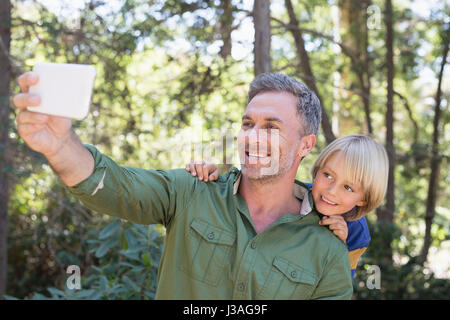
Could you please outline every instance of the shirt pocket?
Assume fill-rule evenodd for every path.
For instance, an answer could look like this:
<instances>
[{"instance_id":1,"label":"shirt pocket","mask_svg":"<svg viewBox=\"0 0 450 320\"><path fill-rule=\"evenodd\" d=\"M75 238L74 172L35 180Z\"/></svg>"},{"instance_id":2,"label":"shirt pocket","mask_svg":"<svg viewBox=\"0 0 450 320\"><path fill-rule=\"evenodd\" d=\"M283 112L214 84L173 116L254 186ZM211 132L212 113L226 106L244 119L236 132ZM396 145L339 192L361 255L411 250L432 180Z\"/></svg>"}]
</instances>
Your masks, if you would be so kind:
<instances>
[{"instance_id":1,"label":"shirt pocket","mask_svg":"<svg viewBox=\"0 0 450 320\"><path fill-rule=\"evenodd\" d=\"M231 250L236 238L235 234L229 231L223 229L201 219L195 218L191 223L187 232L184 265L181 266L181 270L185 272L193 278L211 285L217 286L230 268L230 260Z\"/></svg>"},{"instance_id":2,"label":"shirt pocket","mask_svg":"<svg viewBox=\"0 0 450 320\"><path fill-rule=\"evenodd\" d=\"M274 257L269 274L263 286L258 295L258 299L309 299L311 296L317 284L317 277L314 273L283 258L279 257Z\"/></svg>"}]
</instances>

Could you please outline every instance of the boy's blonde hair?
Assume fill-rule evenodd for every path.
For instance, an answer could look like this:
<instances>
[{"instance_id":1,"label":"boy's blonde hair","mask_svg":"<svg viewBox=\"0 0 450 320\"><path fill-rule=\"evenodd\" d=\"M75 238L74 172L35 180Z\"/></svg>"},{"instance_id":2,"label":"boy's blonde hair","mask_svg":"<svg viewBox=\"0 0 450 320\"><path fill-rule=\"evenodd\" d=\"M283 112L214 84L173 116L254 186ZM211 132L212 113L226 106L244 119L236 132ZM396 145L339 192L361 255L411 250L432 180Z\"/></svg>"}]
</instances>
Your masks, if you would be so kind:
<instances>
[{"instance_id":1,"label":"boy's blonde hair","mask_svg":"<svg viewBox=\"0 0 450 320\"><path fill-rule=\"evenodd\" d=\"M312 171L312 176L314 180L317 173L326 163L331 156L339 152L345 160L345 166L347 169L348 180L361 183L364 191L364 201L366 201L366 205L360 207L356 207L348 213L344 214L345 219L350 221L359 219L380 205L385 196L387 188L389 164L387 154L384 147L368 136L353 134L336 139L331 143L320 153L313 166Z\"/></svg>"}]
</instances>

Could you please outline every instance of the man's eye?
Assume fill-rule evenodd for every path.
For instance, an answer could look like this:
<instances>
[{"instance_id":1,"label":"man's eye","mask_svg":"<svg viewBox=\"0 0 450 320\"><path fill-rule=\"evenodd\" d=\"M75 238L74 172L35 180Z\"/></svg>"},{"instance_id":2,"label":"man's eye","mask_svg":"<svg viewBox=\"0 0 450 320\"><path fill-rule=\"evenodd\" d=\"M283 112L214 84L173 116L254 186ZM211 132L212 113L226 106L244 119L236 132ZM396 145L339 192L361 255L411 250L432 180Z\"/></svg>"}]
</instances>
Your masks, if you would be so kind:
<instances>
[{"instance_id":1,"label":"man's eye","mask_svg":"<svg viewBox=\"0 0 450 320\"><path fill-rule=\"evenodd\" d=\"M251 124L248 122L244 122L243 124L242 122L242 127L250 127Z\"/></svg>"},{"instance_id":2,"label":"man's eye","mask_svg":"<svg viewBox=\"0 0 450 320\"><path fill-rule=\"evenodd\" d=\"M353 192L353 190L350 186L346 185L345 184L344 188L349 191L352 192Z\"/></svg>"}]
</instances>

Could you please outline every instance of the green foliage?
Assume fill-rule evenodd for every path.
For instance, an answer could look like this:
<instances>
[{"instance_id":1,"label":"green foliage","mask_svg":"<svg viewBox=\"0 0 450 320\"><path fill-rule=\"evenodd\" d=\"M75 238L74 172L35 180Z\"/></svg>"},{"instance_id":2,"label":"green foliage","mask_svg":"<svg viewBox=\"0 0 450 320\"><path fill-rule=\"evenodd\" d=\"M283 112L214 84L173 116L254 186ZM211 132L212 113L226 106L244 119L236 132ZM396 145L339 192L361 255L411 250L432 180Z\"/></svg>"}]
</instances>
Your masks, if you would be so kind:
<instances>
[{"instance_id":1,"label":"green foliage","mask_svg":"<svg viewBox=\"0 0 450 320\"><path fill-rule=\"evenodd\" d=\"M35 293L28 299L35 300L76 300L80 299L99 300L123 299L143 300L154 299L156 290L156 281L159 262L163 248L163 238L154 225L144 226L116 220L111 222L102 229L96 238L88 240L88 251L94 255L95 263L90 266L81 275L81 290L67 288L66 282L60 287L50 287ZM64 264L69 265L78 262L73 260L61 259ZM65 251L59 252L60 256L71 256ZM11 295L6 299L15 299Z\"/></svg>"},{"instance_id":2,"label":"green foliage","mask_svg":"<svg viewBox=\"0 0 450 320\"><path fill-rule=\"evenodd\" d=\"M89 242L92 246L91 250L99 260L99 266L92 266L92 273L87 273L86 280L82 283L83 289L76 293L86 295L83 291L87 290L93 294L85 297L89 299L153 299L155 295L157 274L160 259L163 248L163 238L154 225L148 226L137 225L128 222L124 223L119 221L108 224L100 233L98 239Z\"/></svg>"},{"instance_id":3,"label":"green foliage","mask_svg":"<svg viewBox=\"0 0 450 320\"><path fill-rule=\"evenodd\" d=\"M8 292L12 295L21 298L50 285L58 286L62 285L61 275L65 272L65 267L72 264L84 266L89 263L90 256L85 254L88 250L87 239L94 236L96 232L92 222L90 213L83 208L74 198L69 196L65 190L50 172L48 167L25 178L21 179L22 183L15 185L15 191L12 195L9 205L10 218L9 227L8 256L8 279L15 279L15 281L8 281Z\"/></svg>"},{"instance_id":4,"label":"green foliage","mask_svg":"<svg viewBox=\"0 0 450 320\"><path fill-rule=\"evenodd\" d=\"M450 292L450 279L437 279L431 270L418 264L416 257L409 257L407 263L401 264L397 262L392 263L383 259L384 253L383 241L387 238L387 234L396 238L400 237L401 233L399 229L394 225L388 227L377 224L369 224L372 240L368 249L361 259L353 282L354 286L354 298L359 299L441 299L448 299ZM370 265L377 265L380 269L380 288L368 288L367 282L373 280L369 277L373 274L367 271ZM413 250L403 250L402 254L407 254Z\"/></svg>"}]
</instances>

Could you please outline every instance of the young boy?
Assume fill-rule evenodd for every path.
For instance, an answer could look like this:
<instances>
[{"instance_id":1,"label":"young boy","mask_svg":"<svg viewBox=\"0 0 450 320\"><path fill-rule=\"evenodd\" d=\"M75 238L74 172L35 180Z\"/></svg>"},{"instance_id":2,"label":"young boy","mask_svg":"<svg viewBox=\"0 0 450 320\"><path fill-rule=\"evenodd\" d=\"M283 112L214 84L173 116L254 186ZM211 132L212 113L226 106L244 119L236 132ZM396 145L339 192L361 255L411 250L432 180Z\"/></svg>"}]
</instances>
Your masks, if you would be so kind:
<instances>
[{"instance_id":1,"label":"young boy","mask_svg":"<svg viewBox=\"0 0 450 320\"><path fill-rule=\"evenodd\" d=\"M323 215L320 225L327 225L334 234L347 244L351 268L352 278L354 275L357 263L369 244L370 238L365 215L380 205L386 193L388 174L388 160L385 148L368 136L360 135L348 135L333 141L320 153L313 166L312 172L313 182L311 190L316 210ZM216 180L219 175L218 167L213 164L203 162L199 163L191 162L186 165L186 169L193 176L198 175L199 180ZM310 188L312 184L307 184ZM346 223L341 223L345 219Z\"/></svg>"}]
</instances>

